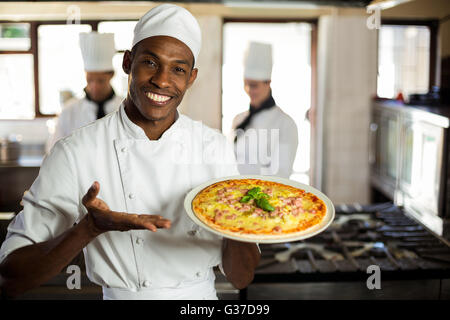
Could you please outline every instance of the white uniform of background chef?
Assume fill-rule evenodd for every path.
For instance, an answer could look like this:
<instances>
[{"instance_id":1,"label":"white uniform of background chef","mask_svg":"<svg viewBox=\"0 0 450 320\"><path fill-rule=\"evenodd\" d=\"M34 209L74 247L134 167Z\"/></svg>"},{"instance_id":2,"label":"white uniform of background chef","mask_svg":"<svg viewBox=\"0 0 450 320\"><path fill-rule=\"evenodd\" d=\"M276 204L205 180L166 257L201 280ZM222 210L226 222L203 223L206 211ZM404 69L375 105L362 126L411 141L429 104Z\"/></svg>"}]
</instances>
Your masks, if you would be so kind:
<instances>
[{"instance_id":1,"label":"white uniform of background chef","mask_svg":"<svg viewBox=\"0 0 450 320\"><path fill-rule=\"evenodd\" d=\"M24 208L9 225L7 237L0 250L0 288L9 296L14 296L43 283L60 272L83 249L88 279L102 286L104 299L216 299L213 267L221 264L228 280L239 289L251 283L260 256L257 245L225 239L200 228L190 220L183 208L184 197L192 188L210 179L238 174L232 147L223 135L183 115L179 115L176 110L185 92L195 80L198 70L194 67L201 45L201 35L198 23L188 11L178 6L166 4L152 9L141 18L135 29L132 50L124 53L123 69L129 76L129 92L120 109L58 141L44 161L37 179L23 199Z\"/></svg>"},{"instance_id":2,"label":"white uniform of background chef","mask_svg":"<svg viewBox=\"0 0 450 320\"><path fill-rule=\"evenodd\" d=\"M235 136L235 150L238 162L239 173L243 174L274 175L287 178L291 175L298 145L298 133L295 121L278 107L273 99L270 85L272 69L272 45L250 41L244 64L244 88L250 99L250 105L249 110L239 114L233 120L233 127Z\"/></svg>"},{"instance_id":3,"label":"white uniform of background chef","mask_svg":"<svg viewBox=\"0 0 450 320\"><path fill-rule=\"evenodd\" d=\"M86 125L118 109L124 98L115 94L110 82L114 75L112 59L116 52L113 33L105 33L91 32L89 33L80 33L80 47L83 59L87 85L84 90L85 94L83 98L79 99L72 99L67 102L63 108L61 113L58 117L54 134L51 136L46 146L49 151L56 141L70 134L76 129Z\"/></svg>"}]
</instances>

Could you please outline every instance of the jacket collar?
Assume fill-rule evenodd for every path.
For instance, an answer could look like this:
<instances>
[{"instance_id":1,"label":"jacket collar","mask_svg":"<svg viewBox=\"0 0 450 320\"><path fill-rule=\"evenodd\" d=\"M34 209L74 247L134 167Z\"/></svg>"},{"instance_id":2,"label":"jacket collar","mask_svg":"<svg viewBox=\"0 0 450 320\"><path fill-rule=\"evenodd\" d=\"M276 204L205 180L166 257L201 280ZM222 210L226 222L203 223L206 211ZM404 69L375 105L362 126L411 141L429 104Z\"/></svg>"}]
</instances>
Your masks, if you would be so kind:
<instances>
[{"instance_id":1,"label":"jacket collar","mask_svg":"<svg viewBox=\"0 0 450 320\"><path fill-rule=\"evenodd\" d=\"M146 135L143 129L131 121L127 115L125 111L125 104L122 102L119 109L119 117L122 124L125 130L129 136L135 139L144 139L150 141ZM186 118L185 116L181 114L177 111L177 118L173 124L165 131L159 139L153 142L161 142L165 141L172 135L173 135L175 131L186 126L185 124Z\"/></svg>"}]
</instances>

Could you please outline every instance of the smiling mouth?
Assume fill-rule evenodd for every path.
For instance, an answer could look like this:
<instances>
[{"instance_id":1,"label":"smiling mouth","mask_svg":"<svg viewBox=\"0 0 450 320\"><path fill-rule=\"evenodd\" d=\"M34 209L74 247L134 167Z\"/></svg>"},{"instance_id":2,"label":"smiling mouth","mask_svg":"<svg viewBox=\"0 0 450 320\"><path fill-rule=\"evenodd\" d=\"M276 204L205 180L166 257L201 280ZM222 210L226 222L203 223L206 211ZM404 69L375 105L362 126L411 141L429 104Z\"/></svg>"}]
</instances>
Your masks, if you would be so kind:
<instances>
[{"instance_id":1,"label":"smiling mouth","mask_svg":"<svg viewBox=\"0 0 450 320\"><path fill-rule=\"evenodd\" d=\"M164 104L168 102L172 97L164 95L160 95L152 92L147 92L146 95L152 102L159 104Z\"/></svg>"}]
</instances>

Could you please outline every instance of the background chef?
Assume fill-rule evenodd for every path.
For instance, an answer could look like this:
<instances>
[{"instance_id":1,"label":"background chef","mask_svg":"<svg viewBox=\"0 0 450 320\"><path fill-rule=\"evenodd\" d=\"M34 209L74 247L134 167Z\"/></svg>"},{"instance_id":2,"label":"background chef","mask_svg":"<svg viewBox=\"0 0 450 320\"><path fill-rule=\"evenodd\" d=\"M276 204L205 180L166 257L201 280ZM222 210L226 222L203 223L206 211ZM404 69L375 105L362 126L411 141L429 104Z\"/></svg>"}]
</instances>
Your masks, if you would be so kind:
<instances>
[{"instance_id":1,"label":"background chef","mask_svg":"<svg viewBox=\"0 0 450 320\"><path fill-rule=\"evenodd\" d=\"M70 134L74 130L90 123L118 109L124 98L116 95L111 85L111 80L114 76L114 72L112 62L113 57L116 52L113 33L105 33L91 32L89 33L80 33L79 42L83 60L87 86L84 89L84 96L79 99L71 99L65 103L61 113L58 117L54 133L49 139L46 147L49 151L56 141Z\"/></svg>"},{"instance_id":2,"label":"background chef","mask_svg":"<svg viewBox=\"0 0 450 320\"><path fill-rule=\"evenodd\" d=\"M239 114L233 120L233 135L235 143L235 150L240 174L274 175L287 178L291 175L298 145L298 132L294 120L277 106L272 96L271 84L272 64L272 46L268 44L250 41L244 61L244 89L250 99L250 105L249 110Z\"/></svg>"},{"instance_id":3,"label":"background chef","mask_svg":"<svg viewBox=\"0 0 450 320\"><path fill-rule=\"evenodd\" d=\"M23 200L24 208L9 225L7 237L0 250L0 286L6 295L14 296L43 283L57 274L83 249L89 280L103 287L103 299L216 299L213 267L220 265L228 280L237 288L243 288L251 282L260 254L257 245L224 239L195 225L184 211L183 202L186 192L209 179L238 174L232 148L222 134L176 112L185 92L195 81L198 70L194 67L201 45L201 33L197 20L186 10L175 5L163 4L149 11L140 20L135 28L132 50L124 53L123 69L129 76L128 96L118 110L58 141L44 161L38 177ZM197 150L208 150L208 162L199 162L203 155ZM186 155L180 160L180 149Z\"/></svg>"}]
</instances>

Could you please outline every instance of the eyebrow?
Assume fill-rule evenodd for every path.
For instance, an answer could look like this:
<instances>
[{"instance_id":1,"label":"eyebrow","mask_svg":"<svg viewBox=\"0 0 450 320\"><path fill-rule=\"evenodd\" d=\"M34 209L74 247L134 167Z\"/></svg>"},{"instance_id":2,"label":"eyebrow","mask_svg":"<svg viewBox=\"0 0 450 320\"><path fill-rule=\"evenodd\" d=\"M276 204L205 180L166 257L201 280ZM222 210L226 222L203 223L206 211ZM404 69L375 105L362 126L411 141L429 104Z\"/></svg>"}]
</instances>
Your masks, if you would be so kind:
<instances>
[{"instance_id":1,"label":"eyebrow","mask_svg":"<svg viewBox=\"0 0 450 320\"><path fill-rule=\"evenodd\" d=\"M145 55L150 55L159 60L160 60L159 56L151 51L146 49L140 54ZM190 63L186 60L175 60L176 63L180 64L184 64L188 66L190 66Z\"/></svg>"}]
</instances>

